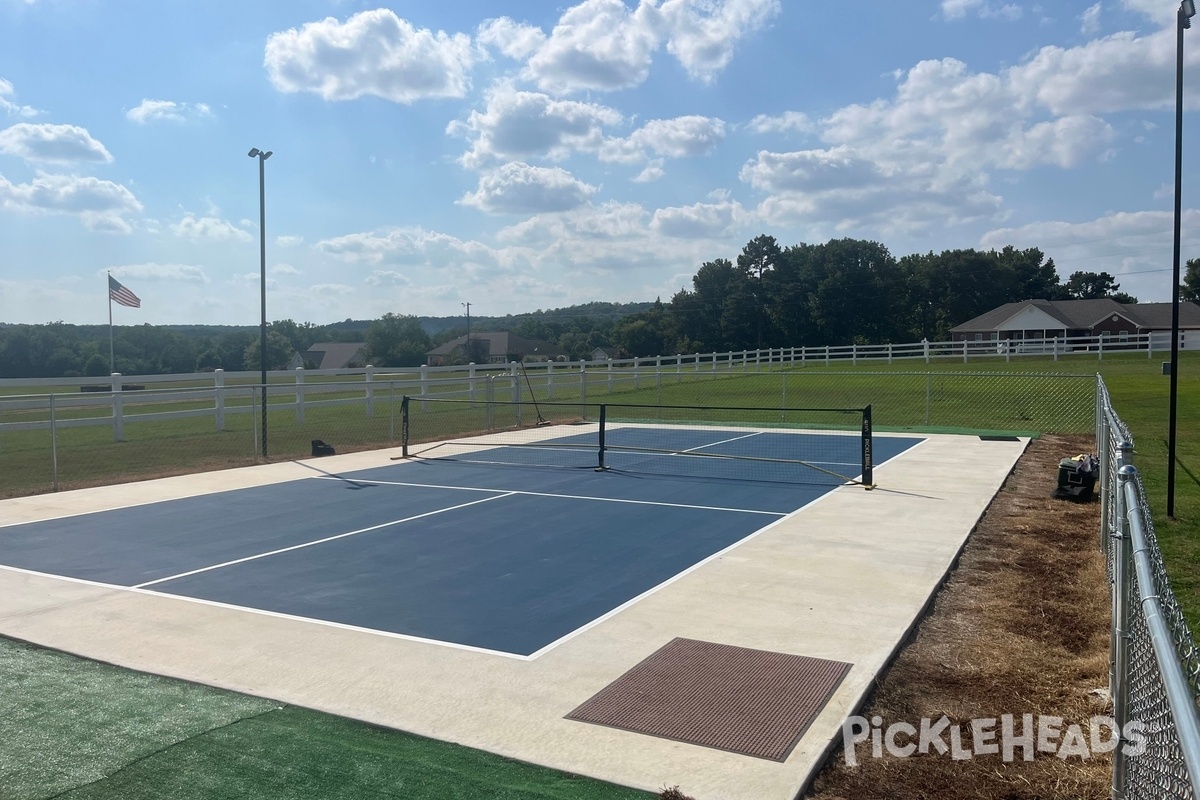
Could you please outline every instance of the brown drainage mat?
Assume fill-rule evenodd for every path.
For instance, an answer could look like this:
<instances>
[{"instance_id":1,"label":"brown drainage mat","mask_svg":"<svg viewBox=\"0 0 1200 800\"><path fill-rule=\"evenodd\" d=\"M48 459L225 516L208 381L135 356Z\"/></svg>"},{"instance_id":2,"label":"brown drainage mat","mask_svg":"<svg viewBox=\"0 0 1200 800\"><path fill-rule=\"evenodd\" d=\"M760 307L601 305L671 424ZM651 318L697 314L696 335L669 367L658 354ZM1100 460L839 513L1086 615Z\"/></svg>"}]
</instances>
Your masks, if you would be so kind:
<instances>
[{"instance_id":1,"label":"brown drainage mat","mask_svg":"<svg viewBox=\"0 0 1200 800\"><path fill-rule=\"evenodd\" d=\"M847 663L680 638L675 639L655 652L566 716L570 719L602 725L783 762L851 668Z\"/></svg>"}]
</instances>

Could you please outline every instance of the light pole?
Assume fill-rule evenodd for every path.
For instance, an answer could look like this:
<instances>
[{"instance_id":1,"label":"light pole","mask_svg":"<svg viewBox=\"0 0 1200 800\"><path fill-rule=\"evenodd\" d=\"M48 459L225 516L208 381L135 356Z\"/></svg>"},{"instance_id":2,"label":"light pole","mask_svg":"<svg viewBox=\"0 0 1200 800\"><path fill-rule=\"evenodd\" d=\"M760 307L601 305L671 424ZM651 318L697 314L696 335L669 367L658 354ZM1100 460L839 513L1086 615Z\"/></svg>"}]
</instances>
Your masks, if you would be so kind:
<instances>
[{"instance_id":1,"label":"light pole","mask_svg":"<svg viewBox=\"0 0 1200 800\"><path fill-rule=\"evenodd\" d=\"M1183 52L1184 30L1191 27L1190 20L1196 13L1194 0L1182 0L1177 13L1176 113L1175 146L1174 227L1173 233L1172 314L1168 452L1167 498L1166 503L1168 517L1174 518L1175 482L1179 328L1179 305L1181 218L1183 97Z\"/></svg>"},{"instance_id":2,"label":"light pole","mask_svg":"<svg viewBox=\"0 0 1200 800\"><path fill-rule=\"evenodd\" d=\"M268 406L267 389L267 327L266 304L266 247L265 224L265 161L272 155L272 151L261 151L257 148L253 148L248 153L249 157L258 158L259 172L260 217L260 287L261 303L260 342L260 357L262 392L261 429L262 455L264 459L268 457L267 436L267 410Z\"/></svg>"},{"instance_id":3,"label":"light pole","mask_svg":"<svg viewBox=\"0 0 1200 800\"><path fill-rule=\"evenodd\" d=\"M469 362L472 358L470 331L470 302L465 302L461 304L466 308L466 352Z\"/></svg>"}]
</instances>

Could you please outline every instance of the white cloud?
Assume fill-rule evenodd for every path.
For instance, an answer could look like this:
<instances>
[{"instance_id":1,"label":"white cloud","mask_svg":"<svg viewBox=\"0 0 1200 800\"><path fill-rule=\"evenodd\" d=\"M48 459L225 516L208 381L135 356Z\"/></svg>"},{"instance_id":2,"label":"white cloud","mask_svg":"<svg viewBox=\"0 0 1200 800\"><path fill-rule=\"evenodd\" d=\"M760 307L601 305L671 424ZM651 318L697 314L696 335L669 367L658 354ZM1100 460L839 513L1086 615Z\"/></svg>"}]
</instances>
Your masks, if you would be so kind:
<instances>
[{"instance_id":1,"label":"white cloud","mask_svg":"<svg viewBox=\"0 0 1200 800\"><path fill-rule=\"evenodd\" d=\"M288 235L276 236L276 244L281 247L294 247L303 244L304 240L304 236Z\"/></svg>"},{"instance_id":2,"label":"white cloud","mask_svg":"<svg viewBox=\"0 0 1200 800\"><path fill-rule=\"evenodd\" d=\"M1081 26L1081 33L1087 36L1095 35L1099 30L1101 23L1102 3L1098 2L1087 8L1080 16Z\"/></svg>"},{"instance_id":3,"label":"white cloud","mask_svg":"<svg viewBox=\"0 0 1200 800\"><path fill-rule=\"evenodd\" d=\"M952 20L964 18L967 14L973 12L984 18L999 18L1014 21L1021 19L1024 14L1022 7L1016 4L1008 3L994 3L987 0L942 0L941 10L945 17Z\"/></svg>"},{"instance_id":4,"label":"white cloud","mask_svg":"<svg viewBox=\"0 0 1200 800\"><path fill-rule=\"evenodd\" d=\"M657 181L664 177L665 173L661 161L653 161L648 165L636 176L632 180L636 183L648 183Z\"/></svg>"},{"instance_id":5,"label":"white cloud","mask_svg":"<svg viewBox=\"0 0 1200 800\"><path fill-rule=\"evenodd\" d=\"M368 264L397 263L443 267L448 264L471 262L497 264L499 260L494 251L481 243L461 240L449 235L416 228L395 228L377 232L354 233L317 242L315 246L317 250L347 262Z\"/></svg>"},{"instance_id":6,"label":"white cloud","mask_svg":"<svg viewBox=\"0 0 1200 800\"><path fill-rule=\"evenodd\" d=\"M602 161L622 163L636 163L647 159L650 152L659 157L680 158L704 155L712 152L725 135L725 124L722 120L694 115L671 119L651 120L626 138L606 140L599 154Z\"/></svg>"},{"instance_id":7,"label":"white cloud","mask_svg":"<svg viewBox=\"0 0 1200 800\"><path fill-rule=\"evenodd\" d=\"M124 216L142 211L142 206L127 188L115 183L91 177L39 173L30 183L13 184L0 174L0 208L27 213L57 213L77 216L88 228L99 231L127 233L132 229Z\"/></svg>"},{"instance_id":8,"label":"white cloud","mask_svg":"<svg viewBox=\"0 0 1200 800\"><path fill-rule=\"evenodd\" d=\"M545 33L535 26L516 22L506 16L488 20L479 26L477 33L477 39L480 44L495 48L508 57L515 60L526 59L539 49L546 41Z\"/></svg>"},{"instance_id":9,"label":"white cloud","mask_svg":"<svg viewBox=\"0 0 1200 800\"><path fill-rule=\"evenodd\" d=\"M527 73L543 90L559 93L587 90L610 91L638 86L647 78L653 54L660 41L656 28L659 12L652 4L643 2L631 13L622 0L585 0L569 9L562 15L546 42L527 62Z\"/></svg>"},{"instance_id":10,"label":"white cloud","mask_svg":"<svg viewBox=\"0 0 1200 800\"><path fill-rule=\"evenodd\" d=\"M814 123L814 128L827 147L779 153L764 150L741 168L740 179L765 195L757 212L774 224L821 225L842 231L872 227L882 231L930 230L934 225L1003 218L1003 200L987 187L995 170L1027 171L1046 164L1069 169L1091 159L1108 157L1117 134L1108 122L1086 112L1054 116L1029 96L1016 68L999 74L971 73L960 60L923 61L899 76L894 98L847 106Z\"/></svg>"},{"instance_id":11,"label":"white cloud","mask_svg":"<svg viewBox=\"0 0 1200 800\"><path fill-rule=\"evenodd\" d=\"M277 263L268 268L268 272L272 274L289 275L297 275L302 274L300 270L289 264L285 263Z\"/></svg>"},{"instance_id":12,"label":"white cloud","mask_svg":"<svg viewBox=\"0 0 1200 800\"><path fill-rule=\"evenodd\" d=\"M86 129L77 126L61 124L18 123L0 132L0 153L14 155L29 161L53 163L66 163L87 162L112 163L113 157L100 142L93 138Z\"/></svg>"},{"instance_id":13,"label":"white cloud","mask_svg":"<svg viewBox=\"0 0 1200 800\"><path fill-rule=\"evenodd\" d=\"M1027 102L1033 102L1056 114L1095 114L1134 109L1153 109L1173 106L1175 50L1173 31L1161 31L1142 37L1132 32L1121 32L1071 48L1052 46L1043 47L1024 63L1007 70L1005 77L1015 93ZM1200 55L1188 56L1185 50L1185 64L1195 73L1195 65L1200 64ZM1200 97L1200 90L1190 88L1189 99Z\"/></svg>"},{"instance_id":14,"label":"white cloud","mask_svg":"<svg viewBox=\"0 0 1200 800\"><path fill-rule=\"evenodd\" d=\"M522 162L511 162L481 176L477 190L464 196L459 202L490 213L507 213L528 214L565 211L583 204L596 192L596 188L578 180L561 168L547 168L531 166Z\"/></svg>"},{"instance_id":15,"label":"white cloud","mask_svg":"<svg viewBox=\"0 0 1200 800\"><path fill-rule=\"evenodd\" d=\"M469 71L478 57L466 35L418 29L388 9L376 9L355 14L342 23L333 18L307 23L302 27L272 34L267 41L264 63L272 84L282 92L313 92L328 100L349 100L371 94L398 103L411 103L421 99L464 97L469 86Z\"/></svg>"},{"instance_id":16,"label":"white cloud","mask_svg":"<svg viewBox=\"0 0 1200 800\"><path fill-rule=\"evenodd\" d=\"M409 286L412 282L408 276L399 272L387 270L375 270L363 281L370 286Z\"/></svg>"},{"instance_id":17,"label":"white cloud","mask_svg":"<svg viewBox=\"0 0 1200 800\"><path fill-rule=\"evenodd\" d=\"M207 104L201 103L194 104L163 100L143 99L139 105L126 113L126 117L131 121L140 124L158 121L185 122L190 118L211 116L211 109Z\"/></svg>"},{"instance_id":18,"label":"white cloud","mask_svg":"<svg viewBox=\"0 0 1200 800\"><path fill-rule=\"evenodd\" d=\"M0 110L4 111L6 115L26 118L30 118L36 116L41 112L37 109L30 106L20 105L15 102L11 99L15 93L13 85L7 80L0 78Z\"/></svg>"},{"instance_id":19,"label":"white cloud","mask_svg":"<svg viewBox=\"0 0 1200 800\"><path fill-rule=\"evenodd\" d=\"M246 231L235 226L231 223L214 216L208 216L198 217L192 213L188 213L178 222L170 225L170 230L178 237L197 240L204 239L219 241L231 241L246 242L251 241L253 237Z\"/></svg>"},{"instance_id":20,"label":"white cloud","mask_svg":"<svg viewBox=\"0 0 1200 800\"><path fill-rule=\"evenodd\" d=\"M963 17L971 10L977 9L983 4L983 0L943 0L941 5L942 13L949 19L959 19Z\"/></svg>"},{"instance_id":21,"label":"white cloud","mask_svg":"<svg viewBox=\"0 0 1200 800\"><path fill-rule=\"evenodd\" d=\"M1137 297L1143 302L1165 302L1170 300L1173 216L1171 211L1142 211L1138 212L1118 212L1079 222L1055 220L1034 223L1018 227L994 229L982 236L981 245L986 248L998 248L1008 244L1018 247L1037 247L1053 259L1063 281L1076 271L1110 272L1121 285L1121 289ZM1200 210L1183 210L1181 221L1183 233L1181 243L1185 254L1200 252Z\"/></svg>"},{"instance_id":22,"label":"white cloud","mask_svg":"<svg viewBox=\"0 0 1200 800\"><path fill-rule=\"evenodd\" d=\"M667 50L679 60L692 78L711 83L717 73L724 69L732 59L736 44L748 33L761 29L770 18L781 12L781 0L728 0L722 3L714 3L709 0L665 0L661 7L661 13L669 30Z\"/></svg>"},{"instance_id":23,"label":"white cloud","mask_svg":"<svg viewBox=\"0 0 1200 800\"><path fill-rule=\"evenodd\" d=\"M1162 0L1121 0L1121 6L1126 10L1143 14L1155 24L1162 27L1170 26L1174 29L1177 10L1181 4L1177 2L1162 2Z\"/></svg>"},{"instance_id":24,"label":"white cloud","mask_svg":"<svg viewBox=\"0 0 1200 800\"><path fill-rule=\"evenodd\" d=\"M110 272L123 283L127 280L155 282L206 284L210 281L202 266L166 263L143 263L106 268L103 272Z\"/></svg>"},{"instance_id":25,"label":"white cloud","mask_svg":"<svg viewBox=\"0 0 1200 800\"><path fill-rule=\"evenodd\" d=\"M757 134L788 133L792 132L807 133L814 131L816 127L806 114L799 112L789 111L779 115L757 115L747 124L747 128L752 132Z\"/></svg>"},{"instance_id":26,"label":"white cloud","mask_svg":"<svg viewBox=\"0 0 1200 800\"><path fill-rule=\"evenodd\" d=\"M657 209L651 223L651 229L665 236L688 239L713 239L722 238L732 235L740 224L745 221L746 216L741 206L736 202L727 200L719 203L699 203L683 207Z\"/></svg>"},{"instance_id":27,"label":"white cloud","mask_svg":"<svg viewBox=\"0 0 1200 800\"><path fill-rule=\"evenodd\" d=\"M555 99L543 93L517 91L507 84L501 84L488 91L485 111L471 111L465 122L453 122L448 128L448 132L473 137L472 147L459 159L464 166L477 167L492 162L543 157L555 160L566 158L574 150L595 151L603 141L603 127L621 124L623 117L613 109L597 104Z\"/></svg>"}]
</instances>

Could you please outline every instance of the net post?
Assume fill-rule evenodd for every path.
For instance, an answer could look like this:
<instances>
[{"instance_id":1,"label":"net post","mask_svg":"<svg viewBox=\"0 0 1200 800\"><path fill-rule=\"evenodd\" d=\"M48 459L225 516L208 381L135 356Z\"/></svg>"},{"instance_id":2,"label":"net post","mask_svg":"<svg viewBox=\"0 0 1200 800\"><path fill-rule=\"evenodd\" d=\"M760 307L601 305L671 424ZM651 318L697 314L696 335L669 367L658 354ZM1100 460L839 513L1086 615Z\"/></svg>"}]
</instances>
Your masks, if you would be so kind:
<instances>
[{"instance_id":1,"label":"net post","mask_svg":"<svg viewBox=\"0 0 1200 800\"><path fill-rule=\"evenodd\" d=\"M865 488L869 490L874 488L873 473L873 437L872 406L868 405L863 409L862 426L862 481Z\"/></svg>"},{"instance_id":2,"label":"net post","mask_svg":"<svg viewBox=\"0 0 1200 800\"><path fill-rule=\"evenodd\" d=\"M599 411L598 453L598 464L597 471L602 471L606 470L605 459L606 414L607 404L599 404Z\"/></svg>"},{"instance_id":3,"label":"net post","mask_svg":"<svg viewBox=\"0 0 1200 800\"><path fill-rule=\"evenodd\" d=\"M410 403L410 397L406 395L402 397L401 410L401 440L402 458L408 458Z\"/></svg>"}]
</instances>

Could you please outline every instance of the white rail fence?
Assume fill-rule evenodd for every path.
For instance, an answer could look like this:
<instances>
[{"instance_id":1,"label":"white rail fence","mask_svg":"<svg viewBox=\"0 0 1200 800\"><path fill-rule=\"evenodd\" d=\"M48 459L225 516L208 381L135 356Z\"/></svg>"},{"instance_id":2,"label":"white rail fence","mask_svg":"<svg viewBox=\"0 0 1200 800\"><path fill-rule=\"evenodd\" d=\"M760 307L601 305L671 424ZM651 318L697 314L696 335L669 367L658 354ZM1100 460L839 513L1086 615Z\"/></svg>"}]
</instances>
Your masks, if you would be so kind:
<instances>
[{"instance_id":1,"label":"white rail fence","mask_svg":"<svg viewBox=\"0 0 1200 800\"><path fill-rule=\"evenodd\" d=\"M748 373L810 366L873 363L1002 360L1006 362L1033 356L1058 360L1102 359L1117 353L1144 352L1149 360L1169 350L1169 333L1117 337L1091 337L806 347L667 355L598 361L512 363L427 366L409 369L285 370L268 372L268 390L272 412L291 409L302 424L307 410L342 405L364 405L367 418L374 416L377 396L393 399L400 394L484 397L488 381L503 378L515 393L522 383L539 386L539 396L556 400L556 390L585 401L589 392L640 389L691 373ZM228 415L255 414L254 396L262 377L260 373L218 371L187 374L127 376L116 373L107 378L0 379L0 433L56 427L112 426L113 441L124 441L126 421L152 422L211 416L216 431L224 431ZM1186 342L1181 335L1181 344L1200 348L1200 335Z\"/></svg>"}]
</instances>

